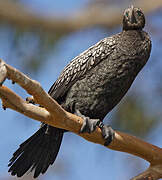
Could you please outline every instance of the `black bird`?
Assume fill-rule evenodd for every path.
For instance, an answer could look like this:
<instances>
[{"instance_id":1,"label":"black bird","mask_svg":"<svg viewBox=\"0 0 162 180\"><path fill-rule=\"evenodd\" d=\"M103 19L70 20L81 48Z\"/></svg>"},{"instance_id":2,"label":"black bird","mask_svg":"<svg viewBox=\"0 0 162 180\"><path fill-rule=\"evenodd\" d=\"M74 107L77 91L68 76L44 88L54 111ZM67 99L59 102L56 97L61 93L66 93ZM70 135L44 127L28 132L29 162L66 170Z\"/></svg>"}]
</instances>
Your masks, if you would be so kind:
<instances>
[{"instance_id":1,"label":"black bird","mask_svg":"<svg viewBox=\"0 0 162 180\"><path fill-rule=\"evenodd\" d=\"M67 65L49 91L50 96L54 98L63 108L84 118L84 122L80 132L93 132L98 125L101 128L103 136L105 140L105 145L108 145L112 141L114 133L110 126L106 126L102 122L107 113L109 113L119 102L126 93L130 87L139 72L146 63L150 55L151 47L151 40L147 33L142 30L145 25L145 18L141 9L132 6L125 10L123 18L123 31L110 37L105 38L76 57ZM46 124L42 124L41 128L32 136L20 145L19 149L14 154L9 163L11 175L16 175L19 177L23 176L28 170L33 171L34 169L34 178L38 177L40 173L45 173L48 167L53 164L58 153L65 130L52 127Z\"/></svg>"}]
</instances>

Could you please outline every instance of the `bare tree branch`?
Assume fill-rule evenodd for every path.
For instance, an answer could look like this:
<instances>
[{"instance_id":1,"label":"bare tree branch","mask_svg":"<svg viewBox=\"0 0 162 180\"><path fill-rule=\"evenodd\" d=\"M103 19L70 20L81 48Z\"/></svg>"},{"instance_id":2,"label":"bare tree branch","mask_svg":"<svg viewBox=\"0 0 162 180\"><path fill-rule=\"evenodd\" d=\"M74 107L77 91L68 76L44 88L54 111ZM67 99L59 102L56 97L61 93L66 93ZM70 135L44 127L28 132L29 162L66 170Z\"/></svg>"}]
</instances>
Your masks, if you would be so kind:
<instances>
[{"instance_id":1,"label":"bare tree branch","mask_svg":"<svg viewBox=\"0 0 162 180\"><path fill-rule=\"evenodd\" d=\"M4 61L0 60L0 83L3 83L4 79L8 78L17 83L23 88L30 94L33 95L34 99L39 104L43 106L44 108L39 107L28 103L10 89L4 86L0 86L0 98L2 99L2 103L4 107L12 109L29 117L34 119L48 124L52 126L68 130L75 133L89 141L103 145L104 145L104 141L101 134L101 129L97 128L94 133L88 134L89 133L80 134L79 131L83 122L82 118L70 113L65 111L60 105L45 92L39 83L31 79L16 69L8 65ZM158 147L143 141L133 136L117 131L115 131L115 137L111 144L107 147L110 149L129 153L142 158L146 160L150 163L150 167L144 172L137 176L132 179L135 180L140 180L145 179L156 180L162 177L162 149Z\"/></svg>"},{"instance_id":2,"label":"bare tree branch","mask_svg":"<svg viewBox=\"0 0 162 180\"><path fill-rule=\"evenodd\" d=\"M0 3L0 20L6 22L8 22L20 28L40 28L46 31L51 32L61 33L63 34L79 30L80 29L87 28L93 26L99 25L107 28L111 28L115 27L121 23L122 12L118 9L114 9L114 7L110 6L109 7L105 6L94 6L86 8L70 16L65 18L47 17L42 17L33 13L30 11L25 7L19 3L16 3L9 0L1 0ZM135 6L141 7L144 11L146 13L152 12L158 8L162 7L162 1L160 0L149 0L149 4L147 0L136 0L134 3Z\"/></svg>"}]
</instances>

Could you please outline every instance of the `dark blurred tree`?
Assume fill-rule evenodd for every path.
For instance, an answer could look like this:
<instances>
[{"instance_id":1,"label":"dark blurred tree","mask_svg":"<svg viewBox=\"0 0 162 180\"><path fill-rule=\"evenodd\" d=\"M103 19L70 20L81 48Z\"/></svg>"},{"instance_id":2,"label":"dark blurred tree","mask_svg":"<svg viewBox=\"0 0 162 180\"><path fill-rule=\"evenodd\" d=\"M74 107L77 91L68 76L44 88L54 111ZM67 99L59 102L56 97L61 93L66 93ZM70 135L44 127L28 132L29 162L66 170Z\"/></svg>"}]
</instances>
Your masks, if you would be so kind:
<instances>
[{"instance_id":1,"label":"dark blurred tree","mask_svg":"<svg viewBox=\"0 0 162 180\"><path fill-rule=\"evenodd\" d=\"M146 108L142 102L141 103L142 97L140 100L136 97L140 94L137 95L135 92L130 95L126 97L126 98L122 104L120 104L115 113L112 122L112 126L117 129L121 130L121 131L129 133L138 137L142 137L143 138L147 136L154 129L157 124L157 117L154 115L148 115L146 112Z\"/></svg>"}]
</instances>

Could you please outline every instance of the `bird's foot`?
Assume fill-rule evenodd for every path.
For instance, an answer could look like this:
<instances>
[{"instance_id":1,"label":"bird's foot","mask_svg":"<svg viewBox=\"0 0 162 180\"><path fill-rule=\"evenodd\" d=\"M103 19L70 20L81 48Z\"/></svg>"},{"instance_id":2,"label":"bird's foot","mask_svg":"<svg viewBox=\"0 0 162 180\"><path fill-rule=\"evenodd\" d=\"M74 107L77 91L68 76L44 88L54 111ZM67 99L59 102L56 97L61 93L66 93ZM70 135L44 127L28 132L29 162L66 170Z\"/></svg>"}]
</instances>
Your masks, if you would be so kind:
<instances>
[{"instance_id":1,"label":"bird's foot","mask_svg":"<svg viewBox=\"0 0 162 180\"><path fill-rule=\"evenodd\" d=\"M95 131L96 128L100 121L99 119L90 119L90 118L83 115L83 113L82 115L78 109L77 111L76 109L75 114L83 119L83 123L81 129L80 128L80 133L93 133L91 132Z\"/></svg>"},{"instance_id":2,"label":"bird's foot","mask_svg":"<svg viewBox=\"0 0 162 180\"><path fill-rule=\"evenodd\" d=\"M85 132L89 133L93 133L91 132L95 131L96 128L98 123L99 123L100 120L98 119L91 119L88 117L83 117L85 118L82 117L84 121L83 122L82 126L80 130L80 133L87 133Z\"/></svg>"},{"instance_id":3,"label":"bird's foot","mask_svg":"<svg viewBox=\"0 0 162 180\"><path fill-rule=\"evenodd\" d=\"M105 141L104 145L107 146L111 143L113 139L115 134L113 129L108 125L104 125L102 121L99 120L101 119L90 119L90 118L85 116L82 114L81 113L79 110L75 110L75 114L77 115L83 119L83 123L81 129L80 128L80 133L92 133L94 130L95 132L95 130L97 126L101 129L102 135Z\"/></svg>"},{"instance_id":4,"label":"bird's foot","mask_svg":"<svg viewBox=\"0 0 162 180\"><path fill-rule=\"evenodd\" d=\"M98 125L99 128L101 129L102 135L105 140L104 146L108 146L112 141L114 137L115 133L113 129L108 125L104 125L103 122L100 121Z\"/></svg>"}]
</instances>

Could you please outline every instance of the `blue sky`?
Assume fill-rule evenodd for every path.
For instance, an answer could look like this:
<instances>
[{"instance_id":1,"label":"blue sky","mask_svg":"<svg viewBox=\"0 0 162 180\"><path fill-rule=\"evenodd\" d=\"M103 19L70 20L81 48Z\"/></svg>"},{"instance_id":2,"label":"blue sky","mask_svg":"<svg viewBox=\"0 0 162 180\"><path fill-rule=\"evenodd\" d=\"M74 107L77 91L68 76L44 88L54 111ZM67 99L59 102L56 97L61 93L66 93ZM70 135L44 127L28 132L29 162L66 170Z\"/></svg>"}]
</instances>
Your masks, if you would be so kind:
<instances>
[{"instance_id":1,"label":"blue sky","mask_svg":"<svg viewBox=\"0 0 162 180\"><path fill-rule=\"evenodd\" d=\"M106 149L106 148L99 145L88 142L76 135L71 133L66 133L63 140L62 146L54 166L44 175L39 178L43 180L50 179L60 180L58 179L75 180L91 179L96 180L104 178L112 180L119 180L119 176L121 180L128 179L148 166L148 163L133 156L127 154ZM47 91L56 79L63 68L71 59L87 48L106 36L110 36L110 35L120 31L119 27L115 29L108 31L99 28L84 30L67 36L61 39L57 45L55 51L50 55L48 60L44 67L42 67L35 78L40 82L46 91ZM1 140L0 143L0 152L1 156L0 167L0 180L8 177L7 168L8 161L12 155L12 154L24 140L33 134L39 127L39 122L29 119L11 110L3 111L1 108L0 113L1 120L0 133ZM153 73L162 65L160 59L162 57L162 53L160 47L160 41L156 35L152 33L153 48L152 53L152 57L147 65L139 75L130 91L134 89L146 95L146 101L152 109L156 109L158 102L154 102L154 97L151 95L155 92L154 85L154 80L152 77ZM23 3L31 7L36 13L49 15L54 14L68 14L72 11L75 11L81 7L84 7L86 0L53 1L51 0L44 1L36 0L30 0L26 1L24 0ZM7 60L9 52L13 50L10 46L9 35L12 39L12 32L6 30L1 28L0 31L0 37L1 41L0 46L0 56L12 65L21 70L21 64L24 62L15 62L13 57L12 61ZM147 139L149 142L159 146L162 144L162 138L158 135L162 128L160 124L159 127L153 131ZM148 24L147 28L148 32L150 23L155 27L162 27L159 20L162 13L162 11L147 16ZM21 88L16 85L12 85L9 80L5 84L26 98L27 94ZM59 169L63 171L65 173L59 173ZM155 64L152 67L151 64Z\"/></svg>"}]
</instances>

